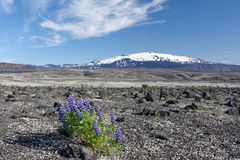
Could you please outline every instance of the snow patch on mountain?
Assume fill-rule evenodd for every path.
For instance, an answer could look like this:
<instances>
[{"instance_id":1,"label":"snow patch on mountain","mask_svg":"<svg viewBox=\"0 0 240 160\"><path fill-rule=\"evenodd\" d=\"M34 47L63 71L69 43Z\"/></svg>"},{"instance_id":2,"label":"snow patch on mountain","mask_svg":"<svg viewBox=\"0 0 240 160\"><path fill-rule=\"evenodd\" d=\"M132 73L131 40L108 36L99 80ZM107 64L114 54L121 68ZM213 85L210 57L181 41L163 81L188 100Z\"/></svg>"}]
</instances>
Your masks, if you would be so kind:
<instances>
[{"instance_id":1,"label":"snow patch on mountain","mask_svg":"<svg viewBox=\"0 0 240 160\"><path fill-rule=\"evenodd\" d=\"M117 56L115 57L102 60L94 61L90 63L86 64L90 66L97 65L110 64L116 62L126 59L128 59L132 61L142 62L151 61L165 61L179 63L186 64L197 63L201 63L202 61L202 60L189 57L183 56L174 55L161 53L148 52L144 52L142 53L138 53L126 55Z\"/></svg>"}]
</instances>

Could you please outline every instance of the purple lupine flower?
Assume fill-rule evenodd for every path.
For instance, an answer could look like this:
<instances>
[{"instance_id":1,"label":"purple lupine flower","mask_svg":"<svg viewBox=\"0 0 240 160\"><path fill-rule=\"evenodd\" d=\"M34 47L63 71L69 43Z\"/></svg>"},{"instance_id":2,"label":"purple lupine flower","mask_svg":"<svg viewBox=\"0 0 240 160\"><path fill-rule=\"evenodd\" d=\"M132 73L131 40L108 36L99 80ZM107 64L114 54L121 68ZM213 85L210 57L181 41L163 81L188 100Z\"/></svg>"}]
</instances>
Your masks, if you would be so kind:
<instances>
[{"instance_id":1,"label":"purple lupine flower","mask_svg":"<svg viewBox=\"0 0 240 160\"><path fill-rule=\"evenodd\" d=\"M110 114L111 123L114 124L116 123L116 119L115 115L113 111L111 111Z\"/></svg>"},{"instance_id":2,"label":"purple lupine flower","mask_svg":"<svg viewBox=\"0 0 240 160\"><path fill-rule=\"evenodd\" d=\"M80 121L82 119L82 115L80 111L77 109L76 114L77 112L77 117Z\"/></svg>"},{"instance_id":3,"label":"purple lupine flower","mask_svg":"<svg viewBox=\"0 0 240 160\"><path fill-rule=\"evenodd\" d=\"M61 123L65 121L65 119L66 111L64 107L60 107L59 110L59 122L61 122Z\"/></svg>"},{"instance_id":4,"label":"purple lupine flower","mask_svg":"<svg viewBox=\"0 0 240 160\"><path fill-rule=\"evenodd\" d=\"M87 109L83 102L83 100L81 99L78 104L79 107L82 112L86 112Z\"/></svg>"},{"instance_id":5,"label":"purple lupine flower","mask_svg":"<svg viewBox=\"0 0 240 160\"><path fill-rule=\"evenodd\" d=\"M97 118L93 123L93 128L94 130L96 135L98 136L102 135L101 134L100 130L98 126L98 123Z\"/></svg>"},{"instance_id":6,"label":"purple lupine flower","mask_svg":"<svg viewBox=\"0 0 240 160\"><path fill-rule=\"evenodd\" d=\"M99 120L101 120L103 116L101 109L98 105L96 108L97 115Z\"/></svg>"},{"instance_id":7,"label":"purple lupine flower","mask_svg":"<svg viewBox=\"0 0 240 160\"><path fill-rule=\"evenodd\" d=\"M77 106L75 101L73 97L74 96L69 96L67 104L69 109L72 111L76 112L77 110Z\"/></svg>"},{"instance_id":8,"label":"purple lupine flower","mask_svg":"<svg viewBox=\"0 0 240 160\"><path fill-rule=\"evenodd\" d=\"M91 104L90 105L90 100L88 99L85 103L86 108L91 112L93 112L93 108Z\"/></svg>"},{"instance_id":9,"label":"purple lupine flower","mask_svg":"<svg viewBox=\"0 0 240 160\"><path fill-rule=\"evenodd\" d=\"M66 111L69 112L71 111L71 109L68 104L68 102L65 103Z\"/></svg>"},{"instance_id":10,"label":"purple lupine flower","mask_svg":"<svg viewBox=\"0 0 240 160\"><path fill-rule=\"evenodd\" d=\"M120 128L117 128L115 134L115 138L116 142L120 144L122 141L122 133Z\"/></svg>"}]
</instances>

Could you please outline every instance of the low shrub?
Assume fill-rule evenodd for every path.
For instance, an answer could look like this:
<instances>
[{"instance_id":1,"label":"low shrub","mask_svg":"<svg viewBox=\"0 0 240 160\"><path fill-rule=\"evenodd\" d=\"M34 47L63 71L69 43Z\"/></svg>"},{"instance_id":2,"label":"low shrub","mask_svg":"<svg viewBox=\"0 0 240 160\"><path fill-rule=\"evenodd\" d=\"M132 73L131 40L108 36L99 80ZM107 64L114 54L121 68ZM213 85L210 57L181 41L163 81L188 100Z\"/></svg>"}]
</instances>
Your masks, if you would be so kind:
<instances>
[{"instance_id":1,"label":"low shrub","mask_svg":"<svg viewBox=\"0 0 240 160\"><path fill-rule=\"evenodd\" d=\"M122 136L121 129L116 126L116 118L113 112L110 113L110 119L111 123L109 125L104 118L104 116L99 106L93 107L90 102L90 100L83 102L81 99L78 103L72 96L70 96L65 106L59 109L59 120L61 124L61 129L66 132L73 136L76 136L80 138L84 144L91 146L94 150L98 152L108 156L119 153L121 148L120 147L122 140Z\"/></svg>"}]
</instances>

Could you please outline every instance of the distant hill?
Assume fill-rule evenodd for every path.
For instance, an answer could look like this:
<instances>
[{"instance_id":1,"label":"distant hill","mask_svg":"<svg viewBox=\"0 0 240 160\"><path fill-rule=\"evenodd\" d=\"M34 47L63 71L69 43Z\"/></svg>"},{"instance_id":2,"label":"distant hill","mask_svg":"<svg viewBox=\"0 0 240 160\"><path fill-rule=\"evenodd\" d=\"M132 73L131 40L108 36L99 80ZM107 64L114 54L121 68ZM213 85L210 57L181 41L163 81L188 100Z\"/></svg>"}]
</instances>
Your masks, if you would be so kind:
<instances>
[{"instance_id":1,"label":"distant hill","mask_svg":"<svg viewBox=\"0 0 240 160\"><path fill-rule=\"evenodd\" d=\"M32 70L37 68L36 66L30 65L19 64L5 63L1 63L0 61L0 71L15 71L28 70Z\"/></svg>"}]
</instances>

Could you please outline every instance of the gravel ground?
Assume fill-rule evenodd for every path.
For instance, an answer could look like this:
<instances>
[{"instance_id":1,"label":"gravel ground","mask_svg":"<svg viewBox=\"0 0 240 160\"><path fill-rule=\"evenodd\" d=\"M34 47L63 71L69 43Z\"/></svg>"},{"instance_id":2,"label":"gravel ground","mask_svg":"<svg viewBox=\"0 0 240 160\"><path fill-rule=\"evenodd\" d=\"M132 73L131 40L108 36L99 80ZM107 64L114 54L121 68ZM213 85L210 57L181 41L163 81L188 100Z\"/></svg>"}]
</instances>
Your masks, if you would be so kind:
<instances>
[{"instance_id":1,"label":"gravel ground","mask_svg":"<svg viewBox=\"0 0 240 160\"><path fill-rule=\"evenodd\" d=\"M214 159L218 160L227 159L240 159L240 88L204 87L162 87L130 88L105 88L101 87L91 88L84 90L80 88L68 87L34 87L0 86L0 159L67 159L134 159L138 160L193 159ZM107 119L111 109L115 110L117 117L117 125L122 128L123 138L122 150L121 155L112 157L104 157L96 153L86 146L79 144L77 138L69 137L58 131L57 112L60 103L64 103L69 94L73 94L75 98L91 98L92 102L101 106Z\"/></svg>"}]
</instances>

